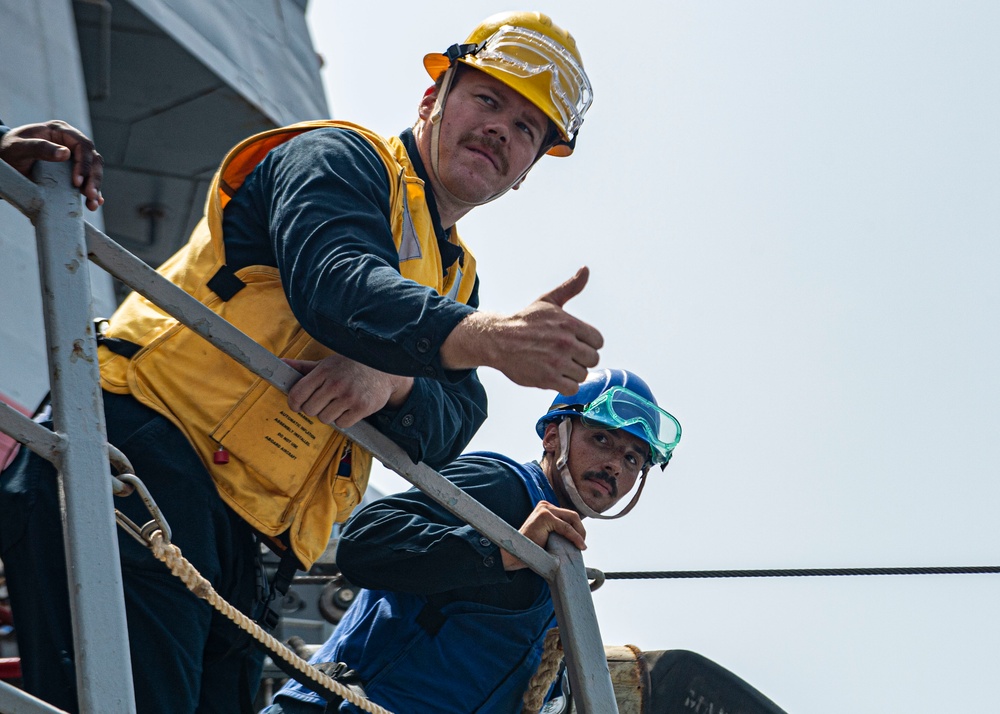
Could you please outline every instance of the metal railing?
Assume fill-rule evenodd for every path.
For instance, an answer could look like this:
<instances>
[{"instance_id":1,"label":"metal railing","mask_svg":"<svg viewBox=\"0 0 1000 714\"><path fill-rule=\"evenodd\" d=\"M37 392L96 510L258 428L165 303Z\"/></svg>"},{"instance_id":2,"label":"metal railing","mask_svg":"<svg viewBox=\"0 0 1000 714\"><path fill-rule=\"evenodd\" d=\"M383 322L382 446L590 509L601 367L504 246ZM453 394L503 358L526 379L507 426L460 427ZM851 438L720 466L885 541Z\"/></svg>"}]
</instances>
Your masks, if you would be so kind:
<instances>
[{"instance_id":1,"label":"metal railing","mask_svg":"<svg viewBox=\"0 0 1000 714\"><path fill-rule=\"evenodd\" d=\"M103 406L91 312L92 298L80 194L71 186L69 165L37 162L37 186L26 180L4 162L0 162L0 193L35 223L54 426L52 433L4 404L0 410L0 428L55 465L64 495L63 530L76 660L80 712L124 714L135 711L121 571L107 564L120 562L111 492ZM4 712L47 712L9 687L0 687L0 706Z\"/></svg>"},{"instance_id":2,"label":"metal railing","mask_svg":"<svg viewBox=\"0 0 1000 714\"><path fill-rule=\"evenodd\" d=\"M121 572L105 565L118 559L96 341L90 312L91 290L86 261L90 259L285 394L302 375L82 219L81 198L69 181L69 165L38 162L36 186L0 161L0 194L31 219L36 228L55 432L51 432L0 402L0 429L57 466L65 494L64 537L67 556L81 714L134 712ZM401 448L365 421L340 431L437 502L525 563L548 582L561 632L576 710L589 714L618 711L581 552L557 534L550 537L545 551L425 464L412 462ZM52 712L51 707L40 707L11 687L0 682L0 712Z\"/></svg>"}]
</instances>

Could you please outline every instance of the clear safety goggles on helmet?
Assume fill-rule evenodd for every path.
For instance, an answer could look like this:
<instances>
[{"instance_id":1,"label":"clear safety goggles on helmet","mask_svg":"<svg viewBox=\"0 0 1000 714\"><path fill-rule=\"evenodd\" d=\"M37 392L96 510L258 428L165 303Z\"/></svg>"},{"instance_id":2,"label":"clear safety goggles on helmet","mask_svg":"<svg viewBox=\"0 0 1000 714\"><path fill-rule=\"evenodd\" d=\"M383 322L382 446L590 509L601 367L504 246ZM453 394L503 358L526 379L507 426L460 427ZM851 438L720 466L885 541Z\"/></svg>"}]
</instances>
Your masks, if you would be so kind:
<instances>
[{"instance_id":1,"label":"clear safety goggles on helmet","mask_svg":"<svg viewBox=\"0 0 1000 714\"><path fill-rule=\"evenodd\" d=\"M561 118L563 127L569 139L575 137L593 100L592 86L582 66L571 52L545 35L526 28L504 25L485 41L472 57L471 63L485 67L492 67L521 78L532 77L548 71L551 75L550 84L550 95L554 108Z\"/></svg>"},{"instance_id":2,"label":"clear safety goggles on helmet","mask_svg":"<svg viewBox=\"0 0 1000 714\"><path fill-rule=\"evenodd\" d=\"M652 463L665 463L681 438L681 426L676 418L650 401L621 386L616 386L606 391L584 408L581 414L581 420L587 426L604 428L625 429L637 435L640 430L653 452Z\"/></svg>"}]
</instances>

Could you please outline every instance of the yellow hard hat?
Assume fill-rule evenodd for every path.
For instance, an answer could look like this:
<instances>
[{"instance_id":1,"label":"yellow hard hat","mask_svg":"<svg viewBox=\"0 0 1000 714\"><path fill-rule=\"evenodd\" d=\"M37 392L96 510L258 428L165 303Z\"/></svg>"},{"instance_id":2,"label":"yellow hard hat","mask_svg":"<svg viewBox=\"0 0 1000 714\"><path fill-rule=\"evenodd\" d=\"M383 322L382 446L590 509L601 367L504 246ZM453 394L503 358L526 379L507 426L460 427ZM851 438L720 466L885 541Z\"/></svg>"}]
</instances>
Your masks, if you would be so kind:
<instances>
[{"instance_id":1,"label":"yellow hard hat","mask_svg":"<svg viewBox=\"0 0 1000 714\"><path fill-rule=\"evenodd\" d=\"M462 45L453 45L444 53L432 53L424 56L424 67L435 81L456 61L478 69L512 88L541 110L558 128L562 141L548 150L548 155L569 156L573 150L577 134L593 98L592 89L574 39L568 32L555 25L548 16L539 12L508 12L491 16L477 26Z\"/></svg>"}]
</instances>

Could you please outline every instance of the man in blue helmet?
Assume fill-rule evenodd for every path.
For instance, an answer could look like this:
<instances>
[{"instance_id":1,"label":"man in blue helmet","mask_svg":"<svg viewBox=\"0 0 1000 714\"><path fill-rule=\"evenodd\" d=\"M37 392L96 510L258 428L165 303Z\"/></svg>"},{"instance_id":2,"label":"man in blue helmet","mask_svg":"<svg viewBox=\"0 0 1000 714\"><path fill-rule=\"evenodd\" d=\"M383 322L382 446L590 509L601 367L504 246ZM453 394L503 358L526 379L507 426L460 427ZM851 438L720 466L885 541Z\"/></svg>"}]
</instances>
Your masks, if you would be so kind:
<instances>
[{"instance_id":1,"label":"man in blue helmet","mask_svg":"<svg viewBox=\"0 0 1000 714\"><path fill-rule=\"evenodd\" d=\"M365 589L312 661L316 663L341 662L342 682L359 685L371 700L395 712L519 712L524 692L541 659L544 634L556 623L547 583L514 557L465 524L417 489L377 500L354 514L345 527L338 544L337 563L346 578ZM583 550L586 546L582 517L619 517L636 505L646 473L654 464L665 468L682 433L676 418L659 408L646 382L625 370L592 370L576 394L558 395L535 426L545 449L540 462L519 463L495 452L465 454L440 472L535 543L544 547L550 533L558 533ZM327 706L319 696L292 681L281 690L265 714L317 714ZM616 516L604 515L636 486L641 481L628 505ZM326 711L359 712L350 702L334 702Z\"/></svg>"}]
</instances>

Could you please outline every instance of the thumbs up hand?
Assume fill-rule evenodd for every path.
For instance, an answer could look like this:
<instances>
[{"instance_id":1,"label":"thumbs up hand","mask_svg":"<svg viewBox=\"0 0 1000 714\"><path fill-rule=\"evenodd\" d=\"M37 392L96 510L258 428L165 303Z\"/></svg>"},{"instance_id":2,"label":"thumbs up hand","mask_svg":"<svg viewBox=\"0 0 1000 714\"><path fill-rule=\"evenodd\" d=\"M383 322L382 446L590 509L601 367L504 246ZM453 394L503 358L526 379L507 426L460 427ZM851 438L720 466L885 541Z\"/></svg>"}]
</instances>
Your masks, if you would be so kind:
<instances>
[{"instance_id":1,"label":"thumbs up hand","mask_svg":"<svg viewBox=\"0 0 1000 714\"><path fill-rule=\"evenodd\" d=\"M464 369L482 366L490 366L500 371L517 384L555 390L565 394L574 393L587 375L587 369L598 365L599 357L598 351L603 345L603 338L596 328L574 317L563 309L564 305L583 290L589 278L589 270L584 266L571 278L539 298L520 311L508 316L484 312L473 313L459 323L442 345L441 355L444 366L450 369Z\"/></svg>"}]
</instances>

